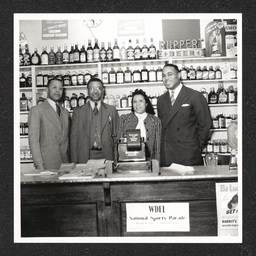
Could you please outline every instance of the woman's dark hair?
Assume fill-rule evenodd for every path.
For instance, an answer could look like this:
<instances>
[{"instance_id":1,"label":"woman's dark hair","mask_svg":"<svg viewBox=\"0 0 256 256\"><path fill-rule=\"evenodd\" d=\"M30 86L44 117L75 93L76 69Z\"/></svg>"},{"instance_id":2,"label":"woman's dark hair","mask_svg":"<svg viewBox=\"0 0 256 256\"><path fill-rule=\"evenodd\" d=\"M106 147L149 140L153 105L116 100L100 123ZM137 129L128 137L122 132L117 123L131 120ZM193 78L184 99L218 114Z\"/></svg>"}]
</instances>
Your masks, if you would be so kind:
<instances>
[{"instance_id":1,"label":"woman's dark hair","mask_svg":"<svg viewBox=\"0 0 256 256\"><path fill-rule=\"evenodd\" d=\"M133 103L133 99L135 95L142 95L144 98L147 105L146 106L146 112L150 114L154 115L155 113L154 109L149 98L144 91L140 89L136 89L132 94L132 106L131 111L134 112Z\"/></svg>"}]
</instances>

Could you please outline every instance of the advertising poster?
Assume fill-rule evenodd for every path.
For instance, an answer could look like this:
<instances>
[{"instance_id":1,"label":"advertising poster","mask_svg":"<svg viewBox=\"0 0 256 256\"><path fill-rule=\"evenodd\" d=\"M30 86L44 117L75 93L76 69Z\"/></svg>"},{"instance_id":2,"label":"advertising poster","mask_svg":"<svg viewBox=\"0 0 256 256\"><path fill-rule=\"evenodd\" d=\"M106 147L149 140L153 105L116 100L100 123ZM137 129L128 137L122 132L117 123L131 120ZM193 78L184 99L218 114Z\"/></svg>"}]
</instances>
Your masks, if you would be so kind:
<instances>
[{"instance_id":1,"label":"advertising poster","mask_svg":"<svg viewBox=\"0 0 256 256\"><path fill-rule=\"evenodd\" d=\"M42 20L42 40L57 39L68 39L68 20Z\"/></svg>"},{"instance_id":2,"label":"advertising poster","mask_svg":"<svg viewBox=\"0 0 256 256\"><path fill-rule=\"evenodd\" d=\"M238 236L238 183L233 182L231 183L216 183L216 198L217 210L218 232L218 236Z\"/></svg>"},{"instance_id":3,"label":"advertising poster","mask_svg":"<svg viewBox=\"0 0 256 256\"><path fill-rule=\"evenodd\" d=\"M179 232L190 232L189 207L189 203L127 203L126 205L127 223L127 232L170 232L174 231Z\"/></svg>"}]
</instances>

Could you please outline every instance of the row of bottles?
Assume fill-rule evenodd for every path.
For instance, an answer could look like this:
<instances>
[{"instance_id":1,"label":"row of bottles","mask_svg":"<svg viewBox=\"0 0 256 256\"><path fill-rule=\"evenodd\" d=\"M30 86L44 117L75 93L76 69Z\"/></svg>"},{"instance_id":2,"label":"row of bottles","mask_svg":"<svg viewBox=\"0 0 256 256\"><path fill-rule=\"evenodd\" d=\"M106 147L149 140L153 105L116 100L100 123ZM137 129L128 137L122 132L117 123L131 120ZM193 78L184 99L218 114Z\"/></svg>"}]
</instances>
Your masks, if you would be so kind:
<instances>
[{"instance_id":1,"label":"row of bottles","mask_svg":"<svg viewBox=\"0 0 256 256\"><path fill-rule=\"evenodd\" d=\"M227 91L224 87L223 83L221 82L219 82L217 91L215 92L214 86L210 88L210 92L208 93L204 87L203 89L202 87L201 92L205 98L208 104L218 104L233 103L237 103L237 88L234 88L233 85L230 85L227 89Z\"/></svg>"},{"instance_id":2,"label":"row of bottles","mask_svg":"<svg viewBox=\"0 0 256 256\"><path fill-rule=\"evenodd\" d=\"M31 87L32 87L32 75L30 71L27 77L26 77L24 73L22 73L19 79L20 87L20 88Z\"/></svg>"},{"instance_id":3,"label":"row of bottles","mask_svg":"<svg viewBox=\"0 0 256 256\"><path fill-rule=\"evenodd\" d=\"M237 119L237 115L235 114L224 115L222 112L220 112L216 115L218 116L212 117L212 128L215 129L223 129L228 128L228 127L232 121Z\"/></svg>"},{"instance_id":4,"label":"row of bottles","mask_svg":"<svg viewBox=\"0 0 256 256\"><path fill-rule=\"evenodd\" d=\"M201 66L199 66L195 69L192 65L189 68L184 65L183 65L180 71L181 79L184 80L206 80L225 79L237 79L237 67L234 66L226 67L222 69L221 70L219 65L217 65L214 70L213 66L209 66L209 68L206 67L208 66L203 66L201 70ZM225 75L225 77L223 77L223 72Z\"/></svg>"},{"instance_id":5,"label":"row of bottles","mask_svg":"<svg viewBox=\"0 0 256 256\"><path fill-rule=\"evenodd\" d=\"M26 122L21 122L20 125L20 135L28 135L28 123Z\"/></svg>"},{"instance_id":6,"label":"row of bottles","mask_svg":"<svg viewBox=\"0 0 256 256\"><path fill-rule=\"evenodd\" d=\"M21 147L20 148L20 160L32 160L32 154L30 150L29 146L23 146Z\"/></svg>"},{"instance_id":7,"label":"row of bottles","mask_svg":"<svg viewBox=\"0 0 256 256\"><path fill-rule=\"evenodd\" d=\"M157 70L155 70L153 66L148 70L144 65L142 70L139 70L138 68L133 71L131 71L128 66L125 71L123 71L120 66L116 72L112 67L110 71L106 70L105 69L102 73L102 80L104 84L121 84L126 83L147 82L158 82L162 81L162 70L159 66Z\"/></svg>"},{"instance_id":8,"label":"row of bottles","mask_svg":"<svg viewBox=\"0 0 256 256\"><path fill-rule=\"evenodd\" d=\"M85 63L100 62L115 61L138 60L156 59L156 48L154 45L153 38L151 38L149 47L146 43L146 39L143 40L143 46L141 47L138 39L136 39L136 47L133 47L131 38L129 41L129 45L126 49L124 40L121 47L119 47L117 38L115 39L113 49L111 46L111 42L108 42L108 48L105 48L105 44L103 41L100 49L98 41L99 40L95 39L95 43L93 48L91 39L88 39L88 45L86 49L84 43L80 49L79 48L78 43L71 45L71 49L69 51L66 43L64 46L63 52L60 45L56 46L58 47L56 53L54 47L52 44L48 53L47 48L45 45L40 56L37 48L34 49L34 53L32 55L30 54L28 44L25 45L25 52L23 53L20 47L19 60L19 66L42 65L67 64L78 63Z\"/></svg>"},{"instance_id":9,"label":"row of bottles","mask_svg":"<svg viewBox=\"0 0 256 256\"><path fill-rule=\"evenodd\" d=\"M49 80L55 78L62 81L63 82L63 86L72 86L87 85L89 80L93 77L98 77L98 75L97 73L93 75L92 74L90 71L86 71L84 72L80 70L78 72L74 71L71 73L70 71L66 71L64 75L61 71L57 74L53 73L55 72L45 73L39 72L37 76L36 77L36 86L39 87L44 87L47 85L48 81Z\"/></svg>"},{"instance_id":10,"label":"row of bottles","mask_svg":"<svg viewBox=\"0 0 256 256\"><path fill-rule=\"evenodd\" d=\"M212 140L208 141L207 145L203 147L203 153L227 153L231 152L231 148L229 147L228 142L226 139L215 139L217 140Z\"/></svg>"}]
</instances>

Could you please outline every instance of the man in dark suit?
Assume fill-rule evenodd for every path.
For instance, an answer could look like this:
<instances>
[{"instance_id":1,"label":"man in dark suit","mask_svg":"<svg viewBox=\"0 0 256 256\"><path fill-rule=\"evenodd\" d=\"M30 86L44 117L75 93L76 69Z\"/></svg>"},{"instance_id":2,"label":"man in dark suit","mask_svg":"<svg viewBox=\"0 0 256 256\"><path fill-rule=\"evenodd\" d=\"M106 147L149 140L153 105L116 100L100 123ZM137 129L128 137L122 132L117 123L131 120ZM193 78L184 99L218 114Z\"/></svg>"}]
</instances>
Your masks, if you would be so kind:
<instances>
[{"instance_id":1,"label":"man in dark suit","mask_svg":"<svg viewBox=\"0 0 256 256\"><path fill-rule=\"evenodd\" d=\"M97 78L92 78L88 83L87 87L90 100L84 105L75 109L74 110L72 118L71 134L70 138L71 148L71 162L80 163L86 163L90 159L101 159L114 160L114 154L115 148L114 143L117 132L119 117L116 108L107 104L102 101L104 93L104 89L102 81Z\"/></svg>"},{"instance_id":2,"label":"man in dark suit","mask_svg":"<svg viewBox=\"0 0 256 256\"><path fill-rule=\"evenodd\" d=\"M174 163L185 165L203 165L203 160L201 154L201 148L208 138L212 120L207 103L203 95L199 92L189 88L183 85L180 80L180 73L178 67L172 64L166 64L163 69L163 82L167 90L167 92L160 96L157 103L158 116L160 117L162 124L161 155L161 166L168 166Z\"/></svg>"},{"instance_id":3,"label":"man in dark suit","mask_svg":"<svg viewBox=\"0 0 256 256\"><path fill-rule=\"evenodd\" d=\"M62 96L63 92L63 85L61 81L56 79L49 80L46 90L47 92L47 98L42 104L32 107L28 119L28 123L29 127L28 134L30 149L32 153L33 161L36 168L41 170L48 169L59 169L62 163L66 163L69 162L68 154L69 140L69 129L70 119L69 112L58 103Z\"/></svg>"}]
</instances>

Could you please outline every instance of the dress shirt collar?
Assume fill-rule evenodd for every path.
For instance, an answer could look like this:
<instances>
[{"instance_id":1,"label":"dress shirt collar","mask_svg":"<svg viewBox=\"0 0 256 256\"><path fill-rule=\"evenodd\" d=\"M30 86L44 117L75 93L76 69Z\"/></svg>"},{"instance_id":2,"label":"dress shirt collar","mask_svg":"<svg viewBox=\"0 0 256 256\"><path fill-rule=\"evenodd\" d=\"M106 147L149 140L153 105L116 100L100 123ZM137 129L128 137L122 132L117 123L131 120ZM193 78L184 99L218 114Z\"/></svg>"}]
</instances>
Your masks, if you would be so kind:
<instances>
[{"instance_id":1,"label":"dress shirt collar","mask_svg":"<svg viewBox=\"0 0 256 256\"><path fill-rule=\"evenodd\" d=\"M145 112L141 114L134 112L136 116L137 116L139 120L144 120L147 116L147 112Z\"/></svg>"},{"instance_id":2,"label":"dress shirt collar","mask_svg":"<svg viewBox=\"0 0 256 256\"><path fill-rule=\"evenodd\" d=\"M171 98L172 91L174 91L174 98L177 99L179 93L182 87L182 83L180 83L177 88L176 88L173 90L169 90L169 94Z\"/></svg>"},{"instance_id":3,"label":"dress shirt collar","mask_svg":"<svg viewBox=\"0 0 256 256\"><path fill-rule=\"evenodd\" d=\"M49 98L46 98L46 99L50 105L51 105L54 110L55 112L56 110L56 103L58 103Z\"/></svg>"},{"instance_id":4,"label":"dress shirt collar","mask_svg":"<svg viewBox=\"0 0 256 256\"><path fill-rule=\"evenodd\" d=\"M89 102L92 109L93 110L95 106L95 102L90 100ZM101 101L97 101L98 105L97 106L98 111L99 110L101 106Z\"/></svg>"}]
</instances>

